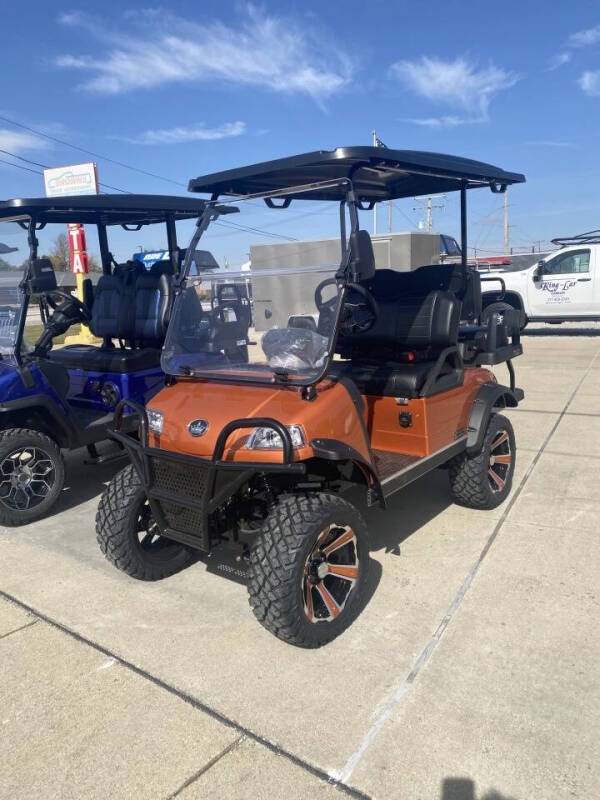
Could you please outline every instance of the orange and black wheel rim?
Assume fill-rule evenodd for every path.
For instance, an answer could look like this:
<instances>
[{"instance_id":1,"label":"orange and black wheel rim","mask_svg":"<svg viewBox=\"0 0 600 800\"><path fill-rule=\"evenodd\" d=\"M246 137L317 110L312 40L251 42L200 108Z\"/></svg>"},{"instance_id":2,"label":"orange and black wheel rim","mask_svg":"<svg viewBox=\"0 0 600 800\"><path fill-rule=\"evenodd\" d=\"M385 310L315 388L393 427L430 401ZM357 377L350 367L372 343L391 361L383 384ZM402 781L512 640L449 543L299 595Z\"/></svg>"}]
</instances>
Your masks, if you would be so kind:
<instances>
[{"instance_id":1,"label":"orange and black wheel rim","mask_svg":"<svg viewBox=\"0 0 600 800\"><path fill-rule=\"evenodd\" d=\"M504 430L499 430L492 443L490 449L488 472L488 477L491 489L495 493L503 491L505 487L511 468L513 457L511 450L510 439L508 431Z\"/></svg>"},{"instance_id":2,"label":"orange and black wheel rim","mask_svg":"<svg viewBox=\"0 0 600 800\"><path fill-rule=\"evenodd\" d=\"M312 623L326 623L337 619L343 611L358 579L359 573L359 561L357 539L354 530L349 526L341 524L331 524L318 535L314 546L305 563L302 576L302 595L306 617Z\"/></svg>"}]
</instances>

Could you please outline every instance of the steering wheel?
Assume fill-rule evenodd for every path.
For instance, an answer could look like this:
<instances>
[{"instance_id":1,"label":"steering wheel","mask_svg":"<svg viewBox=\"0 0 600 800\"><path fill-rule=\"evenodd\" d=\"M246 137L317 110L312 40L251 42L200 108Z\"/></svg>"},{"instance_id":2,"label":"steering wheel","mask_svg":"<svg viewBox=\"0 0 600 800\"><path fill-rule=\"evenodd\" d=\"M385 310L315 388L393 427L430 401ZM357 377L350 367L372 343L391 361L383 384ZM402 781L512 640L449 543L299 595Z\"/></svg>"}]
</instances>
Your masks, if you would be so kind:
<instances>
[{"instance_id":1,"label":"steering wheel","mask_svg":"<svg viewBox=\"0 0 600 800\"><path fill-rule=\"evenodd\" d=\"M336 295L328 300L327 301L323 300L322 294L324 287L331 285L337 285L337 278L330 278L324 280L316 287L314 296L315 304L319 312L326 310L331 310L337 299Z\"/></svg>"},{"instance_id":2,"label":"steering wheel","mask_svg":"<svg viewBox=\"0 0 600 800\"><path fill-rule=\"evenodd\" d=\"M346 286L347 291L340 323L340 328L343 333L351 334L367 332L376 322L379 312L378 305L369 291L359 284L349 282ZM337 300L336 296L324 302L322 294L324 288L329 285L337 284L337 279L331 278L323 281L318 285L315 291L315 303L319 312L326 310L331 311ZM355 293L361 296L361 300L355 301L348 298L351 293Z\"/></svg>"},{"instance_id":3,"label":"steering wheel","mask_svg":"<svg viewBox=\"0 0 600 800\"><path fill-rule=\"evenodd\" d=\"M91 313L85 304L73 295L58 289L42 293L54 312L60 304L52 298L57 297L61 298L63 302L67 302L69 305L74 306L84 322L88 322L91 321ZM61 310L63 314L65 312Z\"/></svg>"},{"instance_id":4,"label":"steering wheel","mask_svg":"<svg viewBox=\"0 0 600 800\"><path fill-rule=\"evenodd\" d=\"M371 329L377 320L379 313L379 309L377 304L371 293L360 284L352 283L347 283L347 292L342 315L341 326L342 332L351 334L362 333ZM362 299L353 302L347 298L350 293L357 293Z\"/></svg>"}]
</instances>

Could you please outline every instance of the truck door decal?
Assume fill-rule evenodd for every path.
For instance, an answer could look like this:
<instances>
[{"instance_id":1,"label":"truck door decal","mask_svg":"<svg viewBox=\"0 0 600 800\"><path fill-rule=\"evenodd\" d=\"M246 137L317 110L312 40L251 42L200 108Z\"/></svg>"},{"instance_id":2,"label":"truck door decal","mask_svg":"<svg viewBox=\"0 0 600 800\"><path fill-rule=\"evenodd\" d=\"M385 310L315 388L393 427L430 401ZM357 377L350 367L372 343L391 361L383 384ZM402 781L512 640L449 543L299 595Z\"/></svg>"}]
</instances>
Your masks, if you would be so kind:
<instances>
[{"instance_id":1,"label":"truck door decal","mask_svg":"<svg viewBox=\"0 0 600 800\"><path fill-rule=\"evenodd\" d=\"M567 279L565 280L543 280L541 284L542 291L547 293L546 302L549 304L566 304L570 303L572 299L568 291L577 285L577 280Z\"/></svg>"}]
</instances>

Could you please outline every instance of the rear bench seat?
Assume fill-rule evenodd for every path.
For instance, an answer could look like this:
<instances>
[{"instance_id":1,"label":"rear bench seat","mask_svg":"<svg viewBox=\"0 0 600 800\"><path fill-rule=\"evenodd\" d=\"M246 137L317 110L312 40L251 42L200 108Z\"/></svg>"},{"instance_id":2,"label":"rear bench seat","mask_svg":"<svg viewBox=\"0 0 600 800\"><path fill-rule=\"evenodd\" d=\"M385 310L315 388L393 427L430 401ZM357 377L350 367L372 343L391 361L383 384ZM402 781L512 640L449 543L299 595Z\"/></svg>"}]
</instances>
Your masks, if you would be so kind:
<instances>
[{"instance_id":1,"label":"rear bench seat","mask_svg":"<svg viewBox=\"0 0 600 800\"><path fill-rule=\"evenodd\" d=\"M102 346L88 345L71 345L51 351L49 355L50 360L71 369L83 369L89 371L124 373L157 368L160 364L161 349L166 331L171 304L173 267L169 261L157 262L148 273L139 261L131 261L116 267L112 275L104 275L99 279L92 307L92 318L89 327L93 334L105 340ZM113 338L128 343L130 347L115 347L112 343Z\"/></svg>"},{"instance_id":2,"label":"rear bench seat","mask_svg":"<svg viewBox=\"0 0 600 800\"><path fill-rule=\"evenodd\" d=\"M375 298L379 309L377 320L369 331L348 335L340 331L336 352L349 361L332 361L330 374L340 378L350 378L357 386L361 394L410 398L433 395L462 385L464 371L456 349L461 315L461 303L450 287L455 284L454 267L448 266L423 267L410 273L401 273L386 269L376 271L373 277L361 283Z\"/></svg>"}]
</instances>

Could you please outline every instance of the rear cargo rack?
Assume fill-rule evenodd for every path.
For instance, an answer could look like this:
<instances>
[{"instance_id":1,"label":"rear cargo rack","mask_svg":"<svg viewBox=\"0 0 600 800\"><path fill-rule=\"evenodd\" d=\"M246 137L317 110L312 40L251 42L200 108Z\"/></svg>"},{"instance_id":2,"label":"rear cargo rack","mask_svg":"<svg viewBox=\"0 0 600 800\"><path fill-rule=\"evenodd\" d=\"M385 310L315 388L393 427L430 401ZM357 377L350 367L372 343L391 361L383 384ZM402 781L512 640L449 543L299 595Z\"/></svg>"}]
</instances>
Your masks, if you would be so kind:
<instances>
[{"instance_id":1,"label":"rear cargo rack","mask_svg":"<svg viewBox=\"0 0 600 800\"><path fill-rule=\"evenodd\" d=\"M551 243L562 247L593 244L600 244L600 228L592 231L586 232L578 235L567 237L558 237L551 240Z\"/></svg>"}]
</instances>

